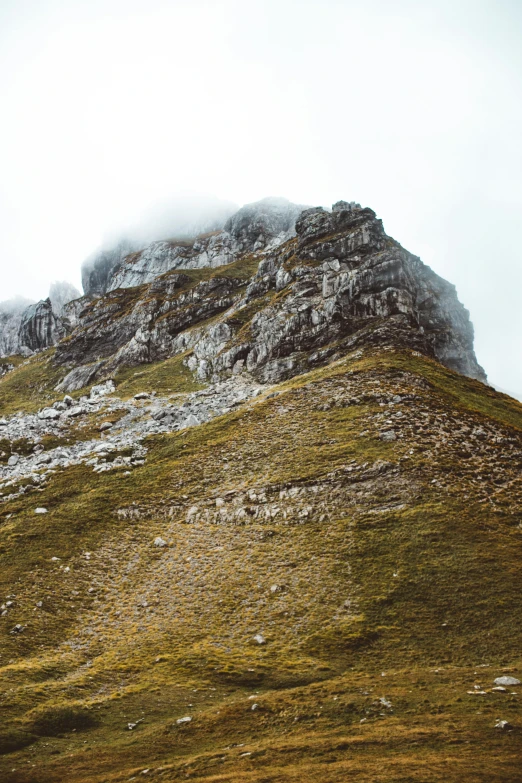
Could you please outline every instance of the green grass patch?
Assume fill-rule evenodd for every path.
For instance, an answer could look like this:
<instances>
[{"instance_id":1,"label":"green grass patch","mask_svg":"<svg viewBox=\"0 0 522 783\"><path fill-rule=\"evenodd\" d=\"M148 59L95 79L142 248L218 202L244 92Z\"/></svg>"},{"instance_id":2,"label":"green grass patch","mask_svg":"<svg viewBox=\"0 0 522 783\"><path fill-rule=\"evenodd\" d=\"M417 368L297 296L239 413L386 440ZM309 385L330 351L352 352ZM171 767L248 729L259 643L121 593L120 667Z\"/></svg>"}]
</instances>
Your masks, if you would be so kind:
<instances>
[{"instance_id":1,"label":"green grass patch","mask_svg":"<svg viewBox=\"0 0 522 783\"><path fill-rule=\"evenodd\" d=\"M35 742L37 738L33 733L15 728L0 728L0 755L9 754L22 749Z\"/></svg>"},{"instance_id":2,"label":"green grass patch","mask_svg":"<svg viewBox=\"0 0 522 783\"><path fill-rule=\"evenodd\" d=\"M30 413L35 412L49 403L59 398L59 394L53 390L63 376L63 370L52 365L53 348L22 362L12 371L0 379L0 415L5 416L21 411Z\"/></svg>"},{"instance_id":3,"label":"green grass patch","mask_svg":"<svg viewBox=\"0 0 522 783\"><path fill-rule=\"evenodd\" d=\"M159 394L164 395L171 393L188 393L202 389L206 385L195 380L194 376L186 366L184 362L188 354L184 353L167 360L137 367L121 367L114 378L117 385L117 395L128 398L139 392L146 391L155 391Z\"/></svg>"},{"instance_id":4,"label":"green grass patch","mask_svg":"<svg viewBox=\"0 0 522 783\"><path fill-rule=\"evenodd\" d=\"M41 705L28 712L25 717L26 724L31 733L40 736L52 736L73 731L80 731L91 728L99 723L92 711L79 704L60 704L56 705Z\"/></svg>"}]
</instances>

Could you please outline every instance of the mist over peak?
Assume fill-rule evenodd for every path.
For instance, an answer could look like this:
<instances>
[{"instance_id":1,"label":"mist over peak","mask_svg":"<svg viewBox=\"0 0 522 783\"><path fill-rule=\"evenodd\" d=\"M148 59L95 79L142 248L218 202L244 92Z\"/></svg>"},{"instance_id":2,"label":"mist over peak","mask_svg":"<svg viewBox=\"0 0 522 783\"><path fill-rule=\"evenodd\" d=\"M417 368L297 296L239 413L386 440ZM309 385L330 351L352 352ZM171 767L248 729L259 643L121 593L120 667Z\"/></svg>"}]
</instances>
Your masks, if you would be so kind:
<instances>
[{"instance_id":1,"label":"mist over peak","mask_svg":"<svg viewBox=\"0 0 522 783\"><path fill-rule=\"evenodd\" d=\"M34 300L21 296L16 296L0 302L0 315L10 316L21 313L30 305L34 303Z\"/></svg>"},{"instance_id":2,"label":"mist over peak","mask_svg":"<svg viewBox=\"0 0 522 783\"><path fill-rule=\"evenodd\" d=\"M237 211L238 207L235 203L211 195L188 192L157 199L144 209L131 215L127 219L107 233L102 243L101 250L111 250L120 243L127 244L134 249L141 249L152 241L170 239L192 239L200 234L221 229L229 217Z\"/></svg>"},{"instance_id":3,"label":"mist over peak","mask_svg":"<svg viewBox=\"0 0 522 783\"><path fill-rule=\"evenodd\" d=\"M57 315L61 313L65 305L81 296L80 292L74 285L67 281L56 281L51 284L49 291L49 297L54 311Z\"/></svg>"}]
</instances>

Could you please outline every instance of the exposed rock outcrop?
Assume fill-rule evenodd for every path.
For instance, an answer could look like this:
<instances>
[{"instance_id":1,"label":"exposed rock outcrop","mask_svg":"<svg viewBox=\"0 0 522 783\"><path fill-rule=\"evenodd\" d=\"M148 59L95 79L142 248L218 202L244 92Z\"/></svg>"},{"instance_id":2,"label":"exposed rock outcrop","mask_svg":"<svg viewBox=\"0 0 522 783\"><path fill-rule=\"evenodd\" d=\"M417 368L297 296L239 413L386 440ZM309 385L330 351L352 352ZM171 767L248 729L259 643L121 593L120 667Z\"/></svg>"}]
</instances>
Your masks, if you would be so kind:
<instances>
[{"instance_id":1,"label":"exposed rock outcrop","mask_svg":"<svg viewBox=\"0 0 522 783\"><path fill-rule=\"evenodd\" d=\"M484 381L486 376L476 360L473 349L473 330L468 313L458 300L455 288L436 274L385 234L381 222L372 210L340 202L329 212L319 208L304 211L296 224L297 240L266 256L246 292L244 305L272 292L284 292L285 296L276 296L252 318L247 341L233 341L228 350L209 350L210 329L206 342L195 345L190 364L202 378L228 370L239 371L238 361L265 381L275 381L303 370L312 363L323 361L335 352L373 344L405 345L433 356L450 368Z\"/></svg>"},{"instance_id":2,"label":"exposed rock outcrop","mask_svg":"<svg viewBox=\"0 0 522 783\"><path fill-rule=\"evenodd\" d=\"M55 314L59 316L63 314L65 306L69 303L81 297L81 294L75 286L66 281L57 281L51 284L49 292L49 297Z\"/></svg>"},{"instance_id":3,"label":"exposed rock outcrop","mask_svg":"<svg viewBox=\"0 0 522 783\"><path fill-rule=\"evenodd\" d=\"M484 381L486 377L473 352L473 330L467 310L459 303L455 288L386 235L374 212L353 202L337 202L331 212L321 208L304 209L276 199L245 207L228 221L223 232L185 244L158 243L126 259L110 276L108 287L118 284L118 288L89 304L84 298L71 338L57 347L56 362L72 369L60 387L68 391L115 371L119 366L159 360L190 350L187 364L201 379L210 380L247 371L263 382L276 382L353 349L373 345L406 346L430 355L454 370ZM212 271L207 269L229 263L234 265Z\"/></svg>"},{"instance_id":4,"label":"exposed rock outcrop","mask_svg":"<svg viewBox=\"0 0 522 783\"><path fill-rule=\"evenodd\" d=\"M178 268L190 269L195 268L216 267L230 263L235 259L229 236L220 233L200 238L192 243L177 241L161 241L152 243L140 252L129 255L114 269L107 282L107 292L122 288L127 288L150 282L160 275Z\"/></svg>"},{"instance_id":5,"label":"exposed rock outcrop","mask_svg":"<svg viewBox=\"0 0 522 783\"><path fill-rule=\"evenodd\" d=\"M95 253L84 262L82 266L82 284L85 294L95 296L103 295L107 290L109 278L114 268L118 266L127 255L139 249L136 244L132 240L123 239L113 248L100 251Z\"/></svg>"},{"instance_id":6,"label":"exposed rock outcrop","mask_svg":"<svg viewBox=\"0 0 522 783\"><path fill-rule=\"evenodd\" d=\"M22 319L22 315L32 301L21 297L5 301L0 303L0 357L10 356L21 352L21 348L19 338L19 331Z\"/></svg>"},{"instance_id":7,"label":"exposed rock outcrop","mask_svg":"<svg viewBox=\"0 0 522 783\"><path fill-rule=\"evenodd\" d=\"M26 347L31 351L38 351L56 345L66 334L66 330L61 319L54 313L51 301L48 297L47 299L31 305L24 311L21 322L19 332L19 338L20 344Z\"/></svg>"},{"instance_id":8,"label":"exposed rock outcrop","mask_svg":"<svg viewBox=\"0 0 522 783\"><path fill-rule=\"evenodd\" d=\"M243 207L225 223L223 230L210 232L191 240L167 240L153 242L143 249L135 252L131 242L125 240L112 251L105 251L85 263L81 272L85 295L96 296L121 288L127 288L151 282L158 276L175 269L186 269L213 268L228 264L245 254L265 249L275 244L280 244L295 234L295 221L304 207L293 204L285 199L269 198Z\"/></svg>"},{"instance_id":9,"label":"exposed rock outcrop","mask_svg":"<svg viewBox=\"0 0 522 783\"><path fill-rule=\"evenodd\" d=\"M76 313L82 308L70 301L81 295L72 284L63 281L51 284L49 298L36 303L21 298L0 304L0 357L18 354L28 356L35 352L54 346L76 325Z\"/></svg>"},{"instance_id":10,"label":"exposed rock outcrop","mask_svg":"<svg viewBox=\"0 0 522 783\"><path fill-rule=\"evenodd\" d=\"M273 244L281 244L295 234L295 227L296 221L305 207L291 203L285 199L277 198L267 198L257 202L246 205L227 221L225 225L225 231L233 238L237 253L247 253L262 250Z\"/></svg>"}]
</instances>

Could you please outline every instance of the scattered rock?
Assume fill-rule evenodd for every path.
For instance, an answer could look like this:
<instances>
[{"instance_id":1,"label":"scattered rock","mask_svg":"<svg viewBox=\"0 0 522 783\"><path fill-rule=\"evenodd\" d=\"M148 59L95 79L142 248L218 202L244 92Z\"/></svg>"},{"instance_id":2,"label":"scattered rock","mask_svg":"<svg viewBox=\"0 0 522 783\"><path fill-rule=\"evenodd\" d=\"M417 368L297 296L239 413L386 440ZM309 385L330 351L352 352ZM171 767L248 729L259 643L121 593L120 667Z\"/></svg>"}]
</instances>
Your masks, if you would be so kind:
<instances>
[{"instance_id":1,"label":"scattered rock","mask_svg":"<svg viewBox=\"0 0 522 783\"><path fill-rule=\"evenodd\" d=\"M264 636L262 634L258 634L253 637L253 638L259 645L263 645L266 644L266 640Z\"/></svg>"},{"instance_id":2,"label":"scattered rock","mask_svg":"<svg viewBox=\"0 0 522 783\"><path fill-rule=\"evenodd\" d=\"M143 400L148 399L150 398L150 394L146 392L142 392L134 395L134 399L137 400Z\"/></svg>"},{"instance_id":3,"label":"scattered rock","mask_svg":"<svg viewBox=\"0 0 522 783\"><path fill-rule=\"evenodd\" d=\"M180 425L180 429L188 428L189 427L198 426L200 423L200 421L194 414L190 414Z\"/></svg>"},{"instance_id":4,"label":"scattered rock","mask_svg":"<svg viewBox=\"0 0 522 783\"><path fill-rule=\"evenodd\" d=\"M44 514L48 513L48 509L44 507L37 507L34 512L36 514Z\"/></svg>"},{"instance_id":5,"label":"scattered rock","mask_svg":"<svg viewBox=\"0 0 522 783\"><path fill-rule=\"evenodd\" d=\"M396 441L397 437L396 433L392 430L388 431L383 431L379 433L379 439L385 442L389 442Z\"/></svg>"},{"instance_id":6,"label":"scattered rock","mask_svg":"<svg viewBox=\"0 0 522 783\"><path fill-rule=\"evenodd\" d=\"M516 686L521 684L519 679L509 676L501 676L494 679L494 684L498 686Z\"/></svg>"},{"instance_id":7,"label":"scattered rock","mask_svg":"<svg viewBox=\"0 0 522 783\"><path fill-rule=\"evenodd\" d=\"M115 392L116 386L113 380L109 379L103 383L95 385L91 388L90 397L93 398L104 396Z\"/></svg>"},{"instance_id":8,"label":"scattered rock","mask_svg":"<svg viewBox=\"0 0 522 783\"><path fill-rule=\"evenodd\" d=\"M69 417L76 417L81 415L87 412L87 410L83 407L79 405L77 406L71 407L68 412Z\"/></svg>"},{"instance_id":9,"label":"scattered rock","mask_svg":"<svg viewBox=\"0 0 522 783\"><path fill-rule=\"evenodd\" d=\"M176 724L178 725L182 725L190 723L192 721L192 717L187 716L176 720Z\"/></svg>"},{"instance_id":10,"label":"scattered rock","mask_svg":"<svg viewBox=\"0 0 522 783\"><path fill-rule=\"evenodd\" d=\"M25 627L20 624L16 624L12 629L10 632L12 634L18 634L23 632L24 628Z\"/></svg>"},{"instance_id":11,"label":"scattered rock","mask_svg":"<svg viewBox=\"0 0 522 783\"><path fill-rule=\"evenodd\" d=\"M495 725L496 729L505 731L507 730L511 730L514 728L512 724L505 720L498 720Z\"/></svg>"},{"instance_id":12,"label":"scattered rock","mask_svg":"<svg viewBox=\"0 0 522 783\"><path fill-rule=\"evenodd\" d=\"M162 538L160 537L156 537L154 540L154 546L159 547L165 547L167 546L167 542Z\"/></svg>"},{"instance_id":13,"label":"scattered rock","mask_svg":"<svg viewBox=\"0 0 522 783\"><path fill-rule=\"evenodd\" d=\"M38 417L42 420L49 420L58 419L61 415L59 411L54 408L45 408L38 413Z\"/></svg>"},{"instance_id":14,"label":"scattered rock","mask_svg":"<svg viewBox=\"0 0 522 783\"><path fill-rule=\"evenodd\" d=\"M105 422L103 422L100 426L100 432L102 432L110 429L114 426L113 425L111 422L107 421Z\"/></svg>"}]
</instances>

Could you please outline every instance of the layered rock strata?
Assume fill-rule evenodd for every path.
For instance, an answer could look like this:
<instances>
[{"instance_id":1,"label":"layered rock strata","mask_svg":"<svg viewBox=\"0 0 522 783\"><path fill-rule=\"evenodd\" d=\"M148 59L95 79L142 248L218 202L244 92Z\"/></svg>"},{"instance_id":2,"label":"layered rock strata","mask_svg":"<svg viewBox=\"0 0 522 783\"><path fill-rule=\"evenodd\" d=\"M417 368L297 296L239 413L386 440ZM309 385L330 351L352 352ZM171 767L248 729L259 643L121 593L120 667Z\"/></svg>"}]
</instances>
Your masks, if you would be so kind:
<instances>
[{"instance_id":1,"label":"layered rock strata","mask_svg":"<svg viewBox=\"0 0 522 783\"><path fill-rule=\"evenodd\" d=\"M115 372L121 366L161 360L188 351L186 362L200 379L213 380L247 371L263 383L277 382L348 351L370 345L407 346L435 358L451 369L483 381L487 379L473 351L473 329L468 312L458 300L455 288L384 233L383 225L371 209L340 201L329 210L269 202L244 207L226 223L225 232L168 250L170 261L147 263L145 254L130 257L109 278L108 289L119 280L120 287L91 302L87 296L75 304L76 325L69 339L57 347L56 362L70 370L61 385L62 390L76 389ZM129 283L151 277L155 279L135 287ZM211 245L218 255L208 255ZM163 271L172 262L176 268ZM227 246L223 236L231 238Z\"/></svg>"}]
</instances>

